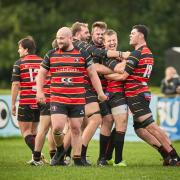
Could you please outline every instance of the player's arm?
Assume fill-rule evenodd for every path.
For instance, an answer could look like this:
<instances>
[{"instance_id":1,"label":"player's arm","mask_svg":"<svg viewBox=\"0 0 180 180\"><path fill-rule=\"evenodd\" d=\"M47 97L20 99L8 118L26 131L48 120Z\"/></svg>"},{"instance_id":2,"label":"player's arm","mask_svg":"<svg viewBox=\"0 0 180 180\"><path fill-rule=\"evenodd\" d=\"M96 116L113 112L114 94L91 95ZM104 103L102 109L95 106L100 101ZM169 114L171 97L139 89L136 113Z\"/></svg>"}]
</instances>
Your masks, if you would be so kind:
<instances>
[{"instance_id":1,"label":"player's arm","mask_svg":"<svg viewBox=\"0 0 180 180\"><path fill-rule=\"evenodd\" d=\"M20 86L20 82L19 81L16 81L12 82L11 90L12 102L12 115L15 116L16 114L16 102L19 91Z\"/></svg>"},{"instance_id":2,"label":"player's arm","mask_svg":"<svg viewBox=\"0 0 180 180\"><path fill-rule=\"evenodd\" d=\"M126 51L128 52L117 51L109 50L102 49L90 44L82 41L77 41L76 40L75 45L78 49L83 49L88 52L93 56L101 58L106 58L104 57L113 58L120 58L127 59L129 57L130 53L131 52Z\"/></svg>"},{"instance_id":3,"label":"player's arm","mask_svg":"<svg viewBox=\"0 0 180 180\"><path fill-rule=\"evenodd\" d=\"M113 73L113 71L109 68L102 64L96 63L94 65L96 70L98 74L102 74L105 75Z\"/></svg>"},{"instance_id":4,"label":"player's arm","mask_svg":"<svg viewBox=\"0 0 180 180\"><path fill-rule=\"evenodd\" d=\"M105 78L118 81L122 81L126 80L129 75L132 74L133 74L134 69L137 65L139 61L140 53L141 55L140 51L133 51L130 55L125 63L124 62L120 63L115 62L117 63L112 64L112 68L115 72L115 68L119 73L119 70L121 74L116 73L116 74L109 75L105 76Z\"/></svg>"},{"instance_id":5,"label":"player's arm","mask_svg":"<svg viewBox=\"0 0 180 180\"><path fill-rule=\"evenodd\" d=\"M107 57L110 58L114 58L127 59L129 57L130 53L129 51L124 52L120 51L118 51L108 50L107 53Z\"/></svg>"},{"instance_id":6,"label":"player's arm","mask_svg":"<svg viewBox=\"0 0 180 180\"><path fill-rule=\"evenodd\" d=\"M114 68L114 72L122 74L120 73L123 73L126 65L126 62L128 61L124 60L123 61L117 64Z\"/></svg>"},{"instance_id":7,"label":"player's arm","mask_svg":"<svg viewBox=\"0 0 180 180\"><path fill-rule=\"evenodd\" d=\"M95 69L94 64L90 65L87 69L88 75L92 83L92 84L96 91L98 95L98 99L101 101L103 101L107 100L107 96L104 94L101 82L97 73Z\"/></svg>"},{"instance_id":8,"label":"player's arm","mask_svg":"<svg viewBox=\"0 0 180 180\"><path fill-rule=\"evenodd\" d=\"M15 117L16 113L16 103L17 97L19 93L20 83L20 59L18 62L17 60L13 67L12 79L11 94L12 111L12 115L14 115Z\"/></svg>"},{"instance_id":9,"label":"player's arm","mask_svg":"<svg viewBox=\"0 0 180 180\"><path fill-rule=\"evenodd\" d=\"M36 79L37 92L36 94L37 102L41 103L45 103L46 98L45 97L43 89L45 81L46 78L49 70L50 65L49 60L49 59L48 55L46 55L44 60L42 61L41 66L38 72Z\"/></svg>"},{"instance_id":10,"label":"player's arm","mask_svg":"<svg viewBox=\"0 0 180 180\"><path fill-rule=\"evenodd\" d=\"M120 81L124 81L126 79L128 79L126 78L130 75L126 72L125 72L121 74L117 73L109 74L104 76L105 78L109 80Z\"/></svg>"}]
</instances>

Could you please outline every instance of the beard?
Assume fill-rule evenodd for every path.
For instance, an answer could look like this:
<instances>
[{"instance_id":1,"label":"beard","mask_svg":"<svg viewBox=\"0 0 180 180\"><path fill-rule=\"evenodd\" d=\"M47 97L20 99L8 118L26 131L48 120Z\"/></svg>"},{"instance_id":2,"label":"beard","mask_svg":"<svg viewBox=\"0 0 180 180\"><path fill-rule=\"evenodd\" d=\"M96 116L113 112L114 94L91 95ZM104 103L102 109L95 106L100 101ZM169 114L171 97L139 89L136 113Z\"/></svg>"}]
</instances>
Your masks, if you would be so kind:
<instances>
[{"instance_id":1,"label":"beard","mask_svg":"<svg viewBox=\"0 0 180 180\"><path fill-rule=\"evenodd\" d=\"M69 45L68 43L62 43L57 45L60 47L58 48L64 51L66 51L68 49Z\"/></svg>"}]
</instances>

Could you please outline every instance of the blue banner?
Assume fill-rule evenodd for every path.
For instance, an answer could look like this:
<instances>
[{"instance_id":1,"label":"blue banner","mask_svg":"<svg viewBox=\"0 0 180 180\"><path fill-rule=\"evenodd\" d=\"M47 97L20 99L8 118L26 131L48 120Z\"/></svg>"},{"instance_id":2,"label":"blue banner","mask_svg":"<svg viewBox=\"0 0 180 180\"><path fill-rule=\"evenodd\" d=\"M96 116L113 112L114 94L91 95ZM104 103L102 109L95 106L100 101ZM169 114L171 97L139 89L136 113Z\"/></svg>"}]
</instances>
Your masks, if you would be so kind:
<instances>
[{"instance_id":1,"label":"blue banner","mask_svg":"<svg viewBox=\"0 0 180 180\"><path fill-rule=\"evenodd\" d=\"M18 122L16 117L14 116L12 116L11 111L11 96L7 95L4 95L0 96L0 136L9 136L20 135L20 131L18 127ZM18 104L17 102L17 106L18 108Z\"/></svg>"},{"instance_id":2,"label":"blue banner","mask_svg":"<svg viewBox=\"0 0 180 180\"><path fill-rule=\"evenodd\" d=\"M173 97L169 98L163 97L159 97L158 100L157 109L158 113L158 117L160 121L160 125L162 129L164 129L167 133L167 134L171 140L179 140L180 138L180 98L179 96L177 97Z\"/></svg>"},{"instance_id":3,"label":"blue banner","mask_svg":"<svg viewBox=\"0 0 180 180\"><path fill-rule=\"evenodd\" d=\"M18 127L18 122L16 118L17 117L12 116L11 113L11 96L9 95L4 95L0 96L0 136L13 136L20 135L20 131ZM134 132L132 115L130 113L128 121L128 125L126 135L125 137L126 141L140 141L140 140ZM156 112L157 100L157 96L153 96L151 102L150 106L153 113L154 119L156 119ZM95 134L93 138L95 139L99 139L99 132L100 130L98 129ZM17 105L16 107L18 107L18 102Z\"/></svg>"}]
</instances>

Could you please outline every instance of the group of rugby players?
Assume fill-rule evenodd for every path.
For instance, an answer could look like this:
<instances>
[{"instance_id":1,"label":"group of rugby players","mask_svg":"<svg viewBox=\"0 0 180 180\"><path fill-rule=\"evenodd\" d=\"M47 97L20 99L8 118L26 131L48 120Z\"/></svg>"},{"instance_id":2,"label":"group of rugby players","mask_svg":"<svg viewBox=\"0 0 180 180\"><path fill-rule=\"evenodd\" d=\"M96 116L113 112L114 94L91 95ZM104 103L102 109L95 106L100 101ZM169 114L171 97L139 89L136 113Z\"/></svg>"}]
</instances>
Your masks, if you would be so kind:
<instances>
[{"instance_id":1,"label":"group of rugby players","mask_svg":"<svg viewBox=\"0 0 180 180\"><path fill-rule=\"evenodd\" d=\"M123 152L124 140L127 127L128 115L129 108L133 115L135 132L138 136L157 150L163 158L163 165L176 166L180 166L180 159L165 132L160 129L154 121L149 106L151 95L147 83L150 77L153 65L153 56L146 42L148 34L148 28L144 25L137 25L133 26L130 36L130 44L136 49L131 52L125 52L117 51L118 41L117 33L111 29L107 29L106 23L98 21L92 24L91 41L88 24L77 22L73 24L71 28L67 27L63 27L58 30L55 39L52 44L53 49L48 52L43 59L35 55L36 46L34 41L31 37L27 37L18 41L19 49L20 59L14 63L12 78L12 113L16 115L16 100L19 92L18 122L21 133L32 152L32 160L28 162L30 165L41 166L46 162L41 152L45 141L46 134L48 133L49 150L51 158L50 165L53 166L70 164L68 160L72 159L77 166L91 166L91 163L86 159L87 153L88 145L98 127L100 128L99 149L99 156L97 160L97 165L102 166L111 165L121 167L127 165L123 158ZM113 160L113 151L116 152ZM71 153L71 146L74 151Z\"/></svg>"}]
</instances>

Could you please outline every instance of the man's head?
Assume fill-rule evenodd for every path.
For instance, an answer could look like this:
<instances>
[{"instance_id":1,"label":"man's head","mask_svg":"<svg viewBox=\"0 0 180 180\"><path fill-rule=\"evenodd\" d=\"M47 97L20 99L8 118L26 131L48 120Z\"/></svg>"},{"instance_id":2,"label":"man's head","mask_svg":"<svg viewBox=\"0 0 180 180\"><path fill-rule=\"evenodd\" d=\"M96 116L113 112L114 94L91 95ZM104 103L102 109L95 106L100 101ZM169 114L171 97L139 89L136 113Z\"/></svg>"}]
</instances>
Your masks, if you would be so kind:
<instances>
[{"instance_id":1,"label":"man's head","mask_svg":"<svg viewBox=\"0 0 180 180\"><path fill-rule=\"evenodd\" d=\"M69 50L70 46L71 48L72 42L72 33L70 28L66 27L63 27L59 29L56 35L57 44L59 48L60 49L65 50Z\"/></svg>"},{"instance_id":2,"label":"man's head","mask_svg":"<svg viewBox=\"0 0 180 180\"><path fill-rule=\"evenodd\" d=\"M31 36L27 36L26 38L21 39L18 43L18 52L20 56L21 57L22 57L28 54L34 54L36 50L36 46L35 42Z\"/></svg>"},{"instance_id":3,"label":"man's head","mask_svg":"<svg viewBox=\"0 0 180 180\"><path fill-rule=\"evenodd\" d=\"M88 42L90 38L90 32L89 34L88 24L79 22L75 22L72 26L71 28L73 37L77 38L79 40Z\"/></svg>"},{"instance_id":4,"label":"man's head","mask_svg":"<svg viewBox=\"0 0 180 180\"><path fill-rule=\"evenodd\" d=\"M92 32L91 30L92 40L94 43L95 44L99 46L102 46L103 44L103 36L107 28L107 24L105 22L97 21L98 22L94 22L92 26Z\"/></svg>"},{"instance_id":5,"label":"man's head","mask_svg":"<svg viewBox=\"0 0 180 180\"><path fill-rule=\"evenodd\" d=\"M145 25L137 25L133 26L130 36L130 45L136 46L138 44L142 44L140 43L146 42L148 36L149 30Z\"/></svg>"},{"instance_id":6,"label":"man's head","mask_svg":"<svg viewBox=\"0 0 180 180\"><path fill-rule=\"evenodd\" d=\"M104 43L105 49L110 50L116 50L118 45L117 33L113 30L112 29L108 29L104 34Z\"/></svg>"},{"instance_id":7,"label":"man's head","mask_svg":"<svg viewBox=\"0 0 180 180\"><path fill-rule=\"evenodd\" d=\"M170 79L176 76L178 76L177 73L176 69L174 67L170 66L168 67L167 67L165 71L165 75L166 77L164 78L169 79Z\"/></svg>"}]
</instances>

